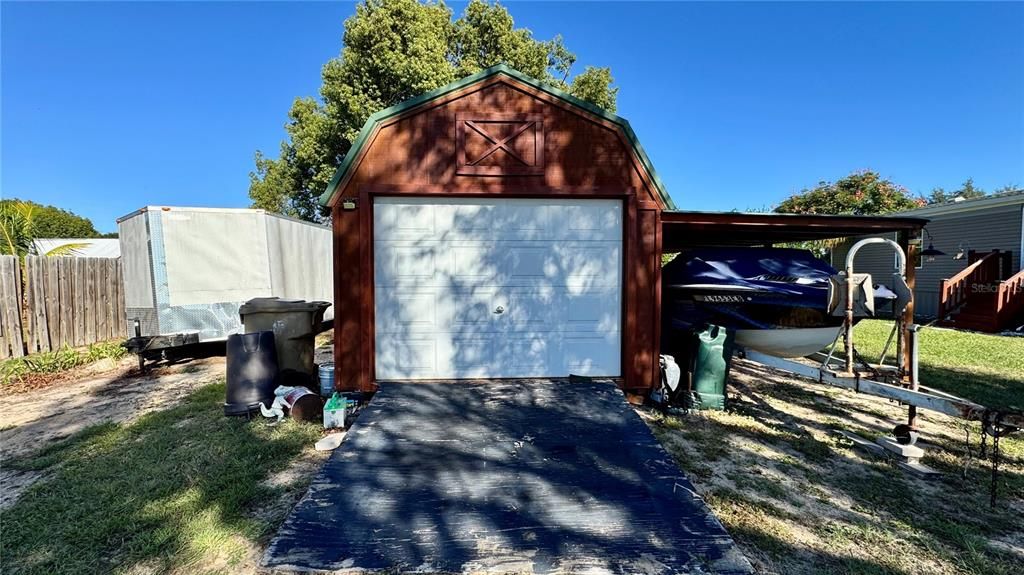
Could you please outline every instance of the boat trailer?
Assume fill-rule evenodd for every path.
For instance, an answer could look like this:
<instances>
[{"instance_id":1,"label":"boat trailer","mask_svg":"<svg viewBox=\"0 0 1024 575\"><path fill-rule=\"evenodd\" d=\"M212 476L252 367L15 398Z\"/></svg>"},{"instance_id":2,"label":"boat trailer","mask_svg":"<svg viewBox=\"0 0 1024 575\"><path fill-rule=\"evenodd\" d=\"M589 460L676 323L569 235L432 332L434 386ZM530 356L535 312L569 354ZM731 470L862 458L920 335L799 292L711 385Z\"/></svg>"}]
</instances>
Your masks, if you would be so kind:
<instances>
[{"instance_id":1,"label":"boat trailer","mask_svg":"<svg viewBox=\"0 0 1024 575\"><path fill-rule=\"evenodd\" d=\"M900 245L889 239L874 237L861 240L852 246L847 256L845 270L834 276L830 308L834 315L843 315L844 323L829 351L798 359L786 359L743 348L736 349L736 356L773 368L785 371L826 384L896 401L908 406L908 422L894 427L893 433L901 444L914 444L917 438L917 408L924 409L982 424L983 432L996 438L1024 428L1024 412L1014 409L995 409L921 385L918 367L920 325L913 323L913 294L906 281L907 257ZM893 290L896 294L894 309L895 323L878 361L872 364L861 356L854 347L853 328L857 315L874 315L870 274L854 273L854 258L862 247L870 244L886 244L894 249L899 264L893 274ZM894 364L886 364L886 356L894 339L896 343ZM835 354L842 339L842 358Z\"/></svg>"},{"instance_id":2,"label":"boat trailer","mask_svg":"<svg viewBox=\"0 0 1024 575\"><path fill-rule=\"evenodd\" d=\"M736 351L737 356L769 367L785 371L814 380L820 383L852 390L856 392L897 401L906 405L911 409L920 408L971 421L978 421L988 426L991 432L995 426L1003 427L1024 428L1024 413L1016 410L997 410L921 385L914 389L905 384L888 382L882 376L873 378L856 370L852 376L842 372L830 364L823 363L817 364L791 359L785 359L742 348ZM910 418L915 425L907 424L912 430L916 430L916 409ZM894 429L895 435L901 435L901 430Z\"/></svg>"}]
</instances>

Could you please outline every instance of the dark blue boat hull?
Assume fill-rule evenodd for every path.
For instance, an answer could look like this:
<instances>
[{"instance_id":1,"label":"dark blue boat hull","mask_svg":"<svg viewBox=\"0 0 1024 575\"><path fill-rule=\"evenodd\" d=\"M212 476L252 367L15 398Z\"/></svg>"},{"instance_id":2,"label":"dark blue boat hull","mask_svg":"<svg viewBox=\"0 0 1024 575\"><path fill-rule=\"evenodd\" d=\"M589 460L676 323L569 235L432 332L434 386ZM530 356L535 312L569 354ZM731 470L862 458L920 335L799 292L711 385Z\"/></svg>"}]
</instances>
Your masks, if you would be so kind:
<instances>
[{"instance_id":1,"label":"dark blue boat hull","mask_svg":"<svg viewBox=\"0 0 1024 575\"><path fill-rule=\"evenodd\" d=\"M720 325L735 331L740 345L787 358L812 353L834 341L843 318L829 314L829 277L837 273L830 265L816 258L809 251L783 248L760 248L695 250L681 254L663 268L663 307L667 327L671 330L696 330L708 324Z\"/></svg>"}]
</instances>

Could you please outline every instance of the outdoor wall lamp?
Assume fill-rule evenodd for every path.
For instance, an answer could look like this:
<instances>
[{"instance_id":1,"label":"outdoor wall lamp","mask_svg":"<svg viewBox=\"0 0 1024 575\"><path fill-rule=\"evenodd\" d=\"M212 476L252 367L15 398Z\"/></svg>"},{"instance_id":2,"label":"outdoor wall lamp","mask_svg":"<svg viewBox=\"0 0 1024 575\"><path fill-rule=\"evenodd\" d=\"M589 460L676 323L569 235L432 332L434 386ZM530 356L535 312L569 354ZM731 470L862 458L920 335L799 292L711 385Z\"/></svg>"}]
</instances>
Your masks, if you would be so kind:
<instances>
[{"instance_id":1,"label":"outdoor wall lamp","mask_svg":"<svg viewBox=\"0 0 1024 575\"><path fill-rule=\"evenodd\" d=\"M964 259L970 250L970 245L968 241L966 247L964 246L965 242L961 241L958 246L958 252L953 256L953 260L960 260Z\"/></svg>"},{"instance_id":2,"label":"outdoor wall lamp","mask_svg":"<svg viewBox=\"0 0 1024 575\"><path fill-rule=\"evenodd\" d=\"M930 262L934 262L937 256L942 256L947 255L943 251L936 249L933 244L934 238L926 228L922 228L923 233L927 236L929 240L928 247L921 252L921 256L925 257L925 261Z\"/></svg>"}]
</instances>

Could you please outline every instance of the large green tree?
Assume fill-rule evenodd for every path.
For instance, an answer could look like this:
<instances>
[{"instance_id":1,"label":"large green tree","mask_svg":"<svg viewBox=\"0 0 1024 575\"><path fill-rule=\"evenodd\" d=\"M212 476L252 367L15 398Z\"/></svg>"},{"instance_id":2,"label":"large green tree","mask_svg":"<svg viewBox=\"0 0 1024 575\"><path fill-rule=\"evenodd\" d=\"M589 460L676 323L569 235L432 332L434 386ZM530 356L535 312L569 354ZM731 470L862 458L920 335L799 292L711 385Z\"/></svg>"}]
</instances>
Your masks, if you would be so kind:
<instances>
[{"instance_id":1,"label":"large green tree","mask_svg":"<svg viewBox=\"0 0 1024 575\"><path fill-rule=\"evenodd\" d=\"M408 0L364 0L357 5L355 15L345 21L342 54L324 64L319 98L296 98L288 114L287 137L281 144L277 159L257 151L249 190L252 206L311 220L323 220L327 214L316 203L364 123L372 113L502 62L522 72L613 112L618 89L612 86L611 69L590 67L572 77L575 58L559 36L547 41L535 39L529 30L515 27L513 18L504 6L473 0L457 20L446 4Z\"/></svg>"},{"instance_id":2,"label":"large green tree","mask_svg":"<svg viewBox=\"0 0 1024 575\"><path fill-rule=\"evenodd\" d=\"M780 203L774 210L779 213L808 214L843 214L866 215L882 214L912 209L921 206L924 201L912 197L907 189L881 177L878 173L871 171L859 171L833 182L821 181L815 188L805 189Z\"/></svg>"}]
</instances>

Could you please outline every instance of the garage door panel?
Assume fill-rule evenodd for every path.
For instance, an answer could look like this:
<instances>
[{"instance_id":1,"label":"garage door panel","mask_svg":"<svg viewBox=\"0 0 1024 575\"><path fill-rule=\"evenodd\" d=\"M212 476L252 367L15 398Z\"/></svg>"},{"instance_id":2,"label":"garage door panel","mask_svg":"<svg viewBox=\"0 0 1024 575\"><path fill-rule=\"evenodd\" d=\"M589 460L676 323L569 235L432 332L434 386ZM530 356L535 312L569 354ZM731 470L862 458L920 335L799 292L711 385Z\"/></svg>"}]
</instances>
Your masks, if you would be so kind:
<instances>
[{"instance_id":1,"label":"garage door panel","mask_svg":"<svg viewBox=\"0 0 1024 575\"><path fill-rule=\"evenodd\" d=\"M384 203L377 203L374 208L374 239L387 238L392 240L407 239L433 239L437 237L436 207L420 200L412 199L410 200L394 200Z\"/></svg>"},{"instance_id":2,"label":"garage door panel","mask_svg":"<svg viewBox=\"0 0 1024 575\"><path fill-rule=\"evenodd\" d=\"M437 207L439 220L449 225L441 236L445 239L475 238L487 233L494 228L496 205L482 202L468 203L461 205L445 205Z\"/></svg>"},{"instance_id":3,"label":"garage door panel","mask_svg":"<svg viewBox=\"0 0 1024 575\"><path fill-rule=\"evenodd\" d=\"M570 240L605 241L620 241L622 237L622 219L621 204L610 205L604 202L575 202L550 206L551 218L561 223L555 230L555 239Z\"/></svg>"},{"instance_id":4,"label":"garage door panel","mask_svg":"<svg viewBox=\"0 0 1024 575\"><path fill-rule=\"evenodd\" d=\"M507 377L531 377L537 373L549 368L551 364L552 348L557 345L547 334L509 337L505 338L496 343L498 367L501 373L507 373Z\"/></svg>"},{"instance_id":5,"label":"garage door panel","mask_svg":"<svg viewBox=\"0 0 1024 575\"><path fill-rule=\"evenodd\" d=\"M551 287L531 288L517 288L513 287L506 290L507 294L503 323L508 331L553 331L559 329L564 299L561 291ZM498 301L499 306L502 302Z\"/></svg>"},{"instance_id":6,"label":"garage door panel","mask_svg":"<svg viewBox=\"0 0 1024 575\"><path fill-rule=\"evenodd\" d=\"M411 331L421 331L432 332L436 330L438 325L436 314L438 307L436 301L436 294L433 290L423 291L387 290L380 293L377 307L376 330L383 333L401 333Z\"/></svg>"},{"instance_id":7,"label":"garage door panel","mask_svg":"<svg viewBox=\"0 0 1024 575\"><path fill-rule=\"evenodd\" d=\"M575 244L556 246L554 250L558 269L564 271L564 285L581 289L588 289L592 286L617 286L621 284L620 277L621 262L620 257L620 248L615 245L602 245L595 247L581 247Z\"/></svg>"},{"instance_id":8,"label":"garage door panel","mask_svg":"<svg viewBox=\"0 0 1024 575\"><path fill-rule=\"evenodd\" d=\"M621 283L621 251L620 242L546 242L543 246L511 244L504 249L508 263L506 282L511 285L584 286L602 286L619 287Z\"/></svg>"},{"instance_id":9,"label":"garage door panel","mask_svg":"<svg viewBox=\"0 0 1024 575\"><path fill-rule=\"evenodd\" d=\"M478 243L480 244L468 245L461 244L450 247L450 252L452 260L452 268L450 276L457 282L466 281L469 286L482 280L496 280L502 276L505 266L505 258L494 243Z\"/></svg>"},{"instance_id":10,"label":"garage door panel","mask_svg":"<svg viewBox=\"0 0 1024 575\"><path fill-rule=\"evenodd\" d=\"M531 241L555 238L548 213L548 207L539 200L519 200L524 204L510 205L507 200L488 200L460 200L460 204L439 205L435 207L436 232L433 238L453 241L478 239L484 236L493 240L511 241L522 240Z\"/></svg>"},{"instance_id":11,"label":"garage door panel","mask_svg":"<svg viewBox=\"0 0 1024 575\"><path fill-rule=\"evenodd\" d=\"M434 245L418 246L380 242L375 247L375 284L380 285L402 285L402 280L406 278L415 280L414 283L428 282L437 275L439 263L443 264L445 260L443 252L439 254L440 246Z\"/></svg>"},{"instance_id":12,"label":"garage door panel","mask_svg":"<svg viewBox=\"0 0 1024 575\"><path fill-rule=\"evenodd\" d=\"M494 372L494 335L487 337L465 337L451 334L447 337L441 335L442 346L448 359L447 363L450 367L450 377L461 378L492 377Z\"/></svg>"},{"instance_id":13,"label":"garage door panel","mask_svg":"<svg viewBox=\"0 0 1024 575\"><path fill-rule=\"evenodd\" d=\"M621 352L618 337L594 337L566 336L559 351L562 362L562 366L566 373L581 375L598 376L616 375L620 373L620 360Z\"/></svg>"},{"instance_id":14,"label":"garage door panel","mask_svg":"<svg viewBox=\"0 0 1024 575\"><path fill-rule=\"evenodd\" d=\"M442 288L436 288L444 292L435 299L444 319L439 327L439 331L445 331L445 326L450 326L449 330L455 332L470 333L473 329L480 333L490 333L499 328L495 325L498 320L493 312L495 300L498 296L498 288L491 286L456 288L449 290Z\"/></svg>"},{"instance_id":15,"label":"garage door panel","mask_svg":"<svg viewBox=\"0 0 1024 575\"><path fill-rule=\"evenodd\" d=\"M431 378L437 373L438 363L438 347L435 339L416 339L397 335L378 339L376 353L376 369L378 378L387 379L398 379Z\"/></svg>"},{"instance_id":16,"label":"garage door panel","mask_svg":"<svg viewBox=\"0 0 1024 575\"><path fill-rule=\"evenodd\" d=\"M512 245L505 252L509 279L533 281L540 279L555 279L555 271L551 266L552 250L546 246Z\"/></svg>"},{"instance_id":17,"label":"garage door panel","mask_svg":"<svg viewBox=\"0 0 1024 575\"><path fill-rule=\"evenodd\" d=\"M549 207L540 200L526 200L521 203L503 206L494 221L496 238L504 240L523 240L532 241L553 239L552 224L550 216Z\"/></svg>"},{"instance_id":18,"label":"garage door panel","mask_svg":"<svg viewBox=\"0 0 1024 575\"><path fill-rule=\"evenodd\" d=\"M613 291L609 290L603 292L593 293L575 294L565 293L565 317L563 322L564 330L572 332L593 332L605 335L618 332L621 325L618 294Z\"/></svg>"}]
</instances>

